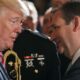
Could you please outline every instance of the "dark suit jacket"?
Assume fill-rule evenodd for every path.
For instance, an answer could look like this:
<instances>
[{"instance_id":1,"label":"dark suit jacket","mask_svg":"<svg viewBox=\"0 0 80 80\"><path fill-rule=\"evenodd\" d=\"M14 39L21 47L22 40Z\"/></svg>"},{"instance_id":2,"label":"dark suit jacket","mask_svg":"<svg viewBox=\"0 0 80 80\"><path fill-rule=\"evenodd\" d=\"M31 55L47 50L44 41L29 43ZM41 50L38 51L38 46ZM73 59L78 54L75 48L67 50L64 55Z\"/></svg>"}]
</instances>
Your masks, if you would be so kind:
<instances>
[{"instance_id":1,"label":"dark suit jacket","mask_svg":"<svg viewBox=\"0 0 80 80\"><path fill-rule=\"evenodd\" d=\"M80 56L75 63L74 63L70 69L65 75L66 76L62 79L64 80L80 80Z\"/></svg>"},{"instance_id":2,"label":"dark suit jacket","mask_svg":"<svg viewBox=\"0 0 80 80\"><path fill-rule=\"evenodd\" d=\"M23 31L19 36L16 41L14 45L14 49L17 53L20 58L22 63L21 66L22 64L21 69L21 76L22 80L59 80L60 78L60 73L59 71L60 67L59 60L57 54L56 48L54 44L55 43L52 43L49 39L45 38L39 34L39 35L36 34L26 30L27 31Z\"/></svg>"}]
</instances>

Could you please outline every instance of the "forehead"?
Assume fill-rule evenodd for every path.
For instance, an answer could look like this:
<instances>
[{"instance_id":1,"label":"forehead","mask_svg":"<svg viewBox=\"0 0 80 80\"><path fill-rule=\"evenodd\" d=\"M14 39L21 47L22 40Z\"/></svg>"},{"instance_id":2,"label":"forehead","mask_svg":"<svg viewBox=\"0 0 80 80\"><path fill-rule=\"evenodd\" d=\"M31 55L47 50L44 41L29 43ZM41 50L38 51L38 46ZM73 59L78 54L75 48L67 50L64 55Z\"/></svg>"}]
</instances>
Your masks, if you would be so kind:
<instances>
[{"instance_id":1,"label":"forehead","mask_svg":"<svg viewBox=\"0 0 80 80\"><path fill-rule=\"evenodd\" d=\"M62 17L62 12L60 11L56 11L53 15L52 20L52 24L56 24L61 25L64 23L65 23L65 21Z\"/></svg>"},{"instance_id":2,"label":"forehead","mask_svg":"<svg viewBox=\"0 0 80 80\"><path fill-rule=\"evenodd\" d=\"M10 18L11 17L18 17L23 18L23 15L12 10L8 9L4 10L6 11L2 11L4 12L2 13L4 17ZM8 15L9 15L9 16L8 17Z\"/></svg>"},{"instance_id":3,"label":"forehead","mask_svg":"<svg viewBox=\"0 0 80 80\"><path fill-rule=\"evenodd\" d=\"M24 16L24 14L22 10L21 11L21 7L20 9L16 8L16 10L14 6L14 8L10 7L3 6L1 7L0 5L0 13L6 11L12 11L21 15Z\"/></svg>"}]
</instances>

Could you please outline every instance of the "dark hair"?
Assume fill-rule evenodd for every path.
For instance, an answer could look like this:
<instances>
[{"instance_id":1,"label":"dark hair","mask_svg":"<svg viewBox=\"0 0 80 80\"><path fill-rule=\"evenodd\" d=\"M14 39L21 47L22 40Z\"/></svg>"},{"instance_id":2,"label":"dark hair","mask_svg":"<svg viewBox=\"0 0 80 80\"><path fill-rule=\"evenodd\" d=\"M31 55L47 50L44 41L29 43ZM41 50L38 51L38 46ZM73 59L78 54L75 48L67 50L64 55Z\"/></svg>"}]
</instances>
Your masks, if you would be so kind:
<instances>
[{"instance_id":1,"label":"dark hair","mask_svg":"<svg viewBox=\"0 0 80 80\"><path fill-rule=\"evenodd\" d=\"M65 20L68 25L75 16L80 16L80 2L68 2L64 4L60 9L60 10L62 13L63 20L64 18Z\"/></svg>"},{"instance_id":2,"label":"dark hair","mask_svg":"<svg viewBox=\"0 0 80 80\"><path fill-rule=\"evenodd\" d=\"M54 10L54 7L52 11L52 12L54 16L55 12L60 11L62 12L62 18L65 19L67 25L68 24L69 24L75 16L80 16L80 2L68 2L64 4L60 7Z\"/></svg>"}]
</instances>

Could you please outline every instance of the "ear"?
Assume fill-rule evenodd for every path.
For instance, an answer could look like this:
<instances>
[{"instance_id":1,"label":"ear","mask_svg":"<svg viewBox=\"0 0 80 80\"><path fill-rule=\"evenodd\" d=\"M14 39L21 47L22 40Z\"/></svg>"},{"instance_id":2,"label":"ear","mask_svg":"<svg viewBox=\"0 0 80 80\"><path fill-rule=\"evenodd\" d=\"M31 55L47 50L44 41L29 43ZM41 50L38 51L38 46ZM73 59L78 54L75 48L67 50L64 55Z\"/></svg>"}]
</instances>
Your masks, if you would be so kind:
<instances>
[{"instance_id":1,"label":"ear","mask_svg":"<svg viewBox=\"0 0 80 80\"><path fill-rule=\"evenodd\" d=\"M80 17L79 16L75 16L73 21L74 23L73 31L75 32L80 29Z\"/></svg>"}]
</instances>

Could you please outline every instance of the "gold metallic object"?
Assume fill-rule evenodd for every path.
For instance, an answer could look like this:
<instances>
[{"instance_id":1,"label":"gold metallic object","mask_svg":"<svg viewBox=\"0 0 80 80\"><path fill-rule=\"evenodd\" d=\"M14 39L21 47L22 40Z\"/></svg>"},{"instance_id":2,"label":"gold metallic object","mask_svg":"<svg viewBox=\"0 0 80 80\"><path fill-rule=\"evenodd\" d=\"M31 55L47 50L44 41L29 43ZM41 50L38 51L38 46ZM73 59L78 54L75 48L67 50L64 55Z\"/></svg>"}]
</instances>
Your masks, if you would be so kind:
<instances>
[{"instance_id":1,"label":"gold metallic object","mask_svg":"<svg viewBox=\"0 0 80 80\"><path fill-rule=\"evenodd\" d=\"M6 64L7 58L11 55L13 55L15 58L15 62L11 61L8 62L8 63L11 67L14 63L16 74L16 80L21 80L21 75L20 71L21 73L20 69L21 65L21 61L18 56L16 52L12 50L7 50L9 51L5 52L4 56L4 60ZM12 71L11 70L11 72L12 72Z\"/></svg>"}]
</instances>

